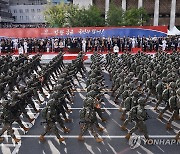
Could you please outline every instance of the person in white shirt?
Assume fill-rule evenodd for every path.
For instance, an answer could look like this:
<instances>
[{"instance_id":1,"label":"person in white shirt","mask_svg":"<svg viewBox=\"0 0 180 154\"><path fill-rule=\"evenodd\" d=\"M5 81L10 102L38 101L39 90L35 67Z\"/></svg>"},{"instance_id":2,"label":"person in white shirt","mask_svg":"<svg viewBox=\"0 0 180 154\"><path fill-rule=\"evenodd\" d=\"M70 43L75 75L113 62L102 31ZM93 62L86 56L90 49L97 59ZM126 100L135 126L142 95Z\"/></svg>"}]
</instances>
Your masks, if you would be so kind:
<instances>
[{"instance_id":1,"label":"person in white shirt","mask_svg":"<svg viewBox=\"0 0 180 154\"><path fill-rule=\"evenodd\" d=\"M14 44L14 49L17 50L18 48L18 39L15 39L13 40Z\"/></svg>"},{"instance_id":2,"label":"person in white shirt","mask_svg":"<svg viewBox=\"0 0 180 154\"><path fill-rule=\"evenodd\" d=\"M86 40L87 39L83 38L82 43L82 51L85 52L86 52Z\"/></svg>"},{"instance_id":3,"label":"person in white shirt","mask_svg":"<svg viewBox=\"0 0 180 154\"><path fill-rule=\"evenodd\" d=\"M113 51L114 53L118 53L119 52L119 48L116 43L114 47L113 46Z\"/></svg>"},{"instance_id":4,"label":"person in white shirt","mask_svg":"<svg viewBox=\"0 0 180 154\"><path fill-rule=\"evenodd\" d=\"M22 42L19 42L18 45L18 52L19 54L23 54L24 53L23 49Z\"/></svg>"},{"instance_id":5,"label":"person in white shirt","mask_svg":"<svg viewBox=\"0 0 180 154\"><path fill-rule=\"evenodd\" d=\"M27 41L25 39L23 46L24 44L24 52L27 53L28 45Z\"/></svg>"},{"instance_id":6,"label":"person in white shirt","mask_svg":"<svg viewBox=\"0 0 180 154\"><path fill-rule=\"evenodd\" d=\"M136 44L136 40L134 36L133 35L132 42L132 48L135 48Z\"/></svg>"},{"instance_id":7,"label":"person in white shirt","mask_svg":"<svg viewBox=\"0 0 180 154\"><path fill-rule=\"evenodd\" d=\"M168 42L164 39L163 38L162 45L162 49L164 52L166 48L166 44Z\"/></svg>"}]
</instances>

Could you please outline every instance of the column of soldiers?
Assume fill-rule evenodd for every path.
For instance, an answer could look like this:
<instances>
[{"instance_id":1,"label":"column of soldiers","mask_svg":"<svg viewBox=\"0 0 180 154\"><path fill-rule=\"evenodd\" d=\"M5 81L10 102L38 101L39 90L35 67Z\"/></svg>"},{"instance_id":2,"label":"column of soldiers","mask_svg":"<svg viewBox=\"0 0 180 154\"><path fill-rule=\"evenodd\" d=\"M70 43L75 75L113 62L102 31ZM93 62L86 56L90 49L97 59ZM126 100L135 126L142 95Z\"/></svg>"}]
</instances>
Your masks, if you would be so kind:
<instances>
[{"instance_id":1,"label":"column of soldiers","mask_svg":"<svg viewBox=\"0 0 180 154\"><path fill-rule=\"evenodd\" d=\"M69 113L71 113L71 111L70 107L73 103L73 98L76 87L74 80L75 79L79 81L77 74L77 73L81 72L79 73L84 76L84 72L86 71L83 62L83 56L84 56L82 52L80 52L75 60L71 63L66 66L58 77L58 79L56 78L53 79L56 80L56 85L52 88L53 91L50 96L48 100L47 106L42 110L42 116L44 120L45 121L41 122L45 124L45 128L44 132L40 135L39 139L41 142L45 141L45 137L44 136L49 132L50 132L54 133L59 141L59 142L63 142L65 140L60 134L57 127L56 123L58 123L61 127L63 129L64 133L69 133L70 129L65 126L64 122L70 122L73 120L69 118Z\"/></svg>"},{"instance_id":2,"label":"column of soldiers","mask_svg":"<svg viewBox=\"0 0 180 154\"><path fill-rule=\"evenodd\" d=\"M46 67L41 66L40 61L41 55L37 54L31 58L21 55L13 60L13 57L9 55L1 57L1 61L5 61L1 66L1 76L0 80L1 92L1 105L2 107L1 122L3 126L1 133L0 131L0 136L2 136L5 131L14 139L15 143L17 143L21 140L15 137L14 130L12 127L13 122L17 122L21 128L23 128L26 133L30 129L24 125L20 116L21 114L28 119L30 123L35 120L35 118L31 118L28 114L26 109L27 105L31 105L35 112L38 113L39 111L35 105L34 99L37 99L40 105L42 102L39 93L46 99L46 95L43 89L45 84L46 86L48 82L50 83L53 76L57 76L57 72L63 69L64 65L62 61L63 57L62 53L59 53L52 61L51 63L46 65ZM3 137L0 138L1 143L4 139ZM51 90L49 86L49 89Z\"/></svg>"},{"instance_id":3,"label":"column of soldiers","mask_svg":"<svg viewBox=\"0 0 180 154\"><path fill-rule=\"evenodd\" d=\"M105 67L110 75L110 80L112 80L112 97L114 97L114 102L120 106L119 110L122 112L121 118L124 122L120 129L127 130L126 126L129 122L133 121L137 124L130 130L126 136L128 140L134 131L138 129L138 128L144 132L144 136L148 139L148 134L145 122L148 118L147 112L145 109L145 105L149 104L149 102L155 102L156 104L154 108L158 113L159 104L163 104L164 108L160 111L158 118L161 119L163 118L163 114L168 110L172 113L166 125L167 130L172 128L171 124L173 120L179 120L180 98L180 56L179 52L174 51L171 55L164 52L159 52L154 55L154 57L140 52L134 55L128 54L122 54L119 58L117 54L108 53L106 56L106 62ZM179 137L179 133L177 133L176 140ZM126 113L128 113L128 117L126 119Z\"/></svg>"},{"instance_id":4,"label":"column of soldiers","mask_svg":"<svg viewBox=\"0 0 180 154\"><path fill-rule=\"evenodd\" d=\"M83 136L86 131L90 130L95 139L98 143L103 141L103 139L98 136L98 134L94 128L96 126L97 130L102 132L105 129L99 126L98 119L97 115L98 115L102 122L105 122L106 120L103 116L103 111L101 108L101 104L102 104L105 86L103 72L102 68L103 66L103 60L102 62L103 57L99 54L98 53L94 53L91 57L92 64L91 62L90 66L90 70L88 73L88 78L86 82L86 88L87 90L86 97L84 100L83 109L80 110L80 123L79 121L80 127L80 133L78 139L79 141L83 141L84 140Z\"/></svg>"}]
</instances>

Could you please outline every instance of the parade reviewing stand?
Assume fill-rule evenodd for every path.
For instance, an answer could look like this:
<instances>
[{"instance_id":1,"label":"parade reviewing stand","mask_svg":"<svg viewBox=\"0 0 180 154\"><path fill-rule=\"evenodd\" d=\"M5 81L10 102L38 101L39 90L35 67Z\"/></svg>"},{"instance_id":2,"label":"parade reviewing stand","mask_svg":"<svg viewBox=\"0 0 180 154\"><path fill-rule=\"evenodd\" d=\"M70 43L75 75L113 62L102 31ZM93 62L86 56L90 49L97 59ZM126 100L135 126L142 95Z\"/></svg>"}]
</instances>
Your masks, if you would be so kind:
<instances>
[{"instance_id":1,"label":"parade reviewing stand","mask_svg":"<svg viewBox=\"0 0 180 154\"><path fill-rule=\"evenodd\" d=\"M168 32L167 26L141 26L137 27L89 27L67 28L4 28L0 29L0 53L3 54L9 53L18 54L23 53L34 54L39 52L43 54L52 54L60 52L58 51L63 51L70 54L77 53L80 51L90 52L94 51L98 51L106 53L108 51L113 51L115 44L119 49L120 53L127 51L134 53L141 51L153 53L158 51L159 49L170 52L170 51L175 50L177 51L180 46L180 38L176 35L167 35L169 31Z\"/></svg>"}]
</instances>

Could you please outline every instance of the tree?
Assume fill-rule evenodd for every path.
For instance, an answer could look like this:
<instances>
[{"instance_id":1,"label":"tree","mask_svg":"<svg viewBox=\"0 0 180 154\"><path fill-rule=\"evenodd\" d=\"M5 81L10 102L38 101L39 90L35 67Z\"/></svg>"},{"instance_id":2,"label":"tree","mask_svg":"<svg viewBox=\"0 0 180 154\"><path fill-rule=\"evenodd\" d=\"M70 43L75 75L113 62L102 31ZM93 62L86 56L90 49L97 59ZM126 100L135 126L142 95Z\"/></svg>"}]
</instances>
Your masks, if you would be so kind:
<instances>
[{"instance_id":1,"label":"tree","mask_svg":"<svg viewBox=\"0 0 180 154\"><path fill-rule=\"evenodd\" d=\"M124 21L123 25L126 26L142 26L149 18L146 11L142 8L136 9L137 8L133 8L128 10L124 13L124 18L123 23Z\"/></svg>"},{"instance_id":2,"label":"tree","mask_svg":"<svg viewBox=\"0 0 180 154\"><path fill-rule=\"evenodd\" d=\"M63 4L59 4L59 5L52 6L48 6L45 11L44 13L45 17L45 20L53 27L63 27L64 23L66 23L66 16L67 10L68 8L66 7L69 7Z\"/></svg>"},{"instance_id":3,"label":"tree","mask_svg":"<svg viewBox=\"0 0 180 154\"><path fill-rule=\"evenodd\" d=\"M53 27L63 27L68 26L73 27L77 27L82 26L80 27L97 26L104 26L104 19L101 15L100 9L95 6L90 6L89 9L81 8L81 9L77 6L70 4L71 5L62 4L61 2L61 4L53 6L49 6L46 10L44 14L45 14L45 18L48 23Z\"/></svg>"},{"instance_id":4,"label":"tree","mask_svg":"<svg viewBox=\"0 0 180 154\"><path fill-rule=\"evenodd\" d=\"M117 7L114 3L111 3L109 9L108 14L107 12L107 17L106 24L109 26L122 26L123 24L123 17L124 11L123 13L122 7L121 9L118 5Z\"/></svg>"},{"instance_id":5,"label":"tree","mask_svg":"<svg viewBox=\"0 0 180 154\"><path fill-rule=\"evenodd\" d=\"M84 26L104 26L105 21L104 17L102 17L100 9L93 5L88 8L90 9L85 10L85 13L87 18L85 19L86 21L85 20L86 25Z\"/></svg>"}]
</instances>

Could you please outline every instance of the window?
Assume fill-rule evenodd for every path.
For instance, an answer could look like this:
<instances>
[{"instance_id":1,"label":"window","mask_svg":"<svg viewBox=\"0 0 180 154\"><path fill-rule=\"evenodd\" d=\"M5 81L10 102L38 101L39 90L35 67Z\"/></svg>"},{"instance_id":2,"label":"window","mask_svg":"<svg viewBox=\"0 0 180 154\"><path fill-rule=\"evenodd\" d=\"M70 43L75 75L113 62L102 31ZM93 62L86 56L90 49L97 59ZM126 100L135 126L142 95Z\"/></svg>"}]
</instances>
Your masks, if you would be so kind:
<instances>
[{"instance_id":1,"label":"window","mask_svg":"<svg viewBox=\"0 0 180 154\"><path fill-rule=\"evenodd\" d=\"M33 9L31 9L31 12L34 13L36 11Z\"/></svg>"},{"instance_id":2,"label":"window","mask_svg":"<svg viewBox=\"0 0 180 154\"><path fill-rule=\"evenodd\" d=\"M20 16L20 20L23 20L23 16Z\"/></svg>"},{"instance_id":3,"label":"window","mask_svg":"<svg viewBox=\"0 0 180 154\"><path fill-rule=\"evenodd\" d=\"M38 18L37 16L38 20L41 20L41 16L38 15Z\"/></svg>"},{"instance_id":4,"label":"window","mask_svg":"<svg viewBox=\"0 0 180 154\"><path fill-rule=\"evenodd\" d=\"M15 8L14 13L17 13L17 10Z\"/></svg>"},{"instance_id":5,"label":"window","mask_svg":"<svg viewBox=\"0 0 180 154\"><path fill-rule=\"evenodd\" d=\"M32 20L35 20L35 16L32 16Z\"/></svg>"},{"instance_id":6,"label":"window","mask_svg":"<svg viewBox=\"0 0 180 154\"><path fill-rule=\"evenodd\" d=\"M29 13L29 9L25 9L25 12L28 13Z\"/></svg>"},{"instance_id":7,"label":"window","mask_svg":"<svg viewBox=\"0 0 180 154\"><path fill-rule=\"evenodd\" d=\"M37 12L41 12L41 10L39 9L37 9Z\"/></svg>"},{"instance_id":8,"label":"window","mask_svg":"<svg viewBox=\"0 0 180 154\"><path fill-rule=\"evenodd\" d=\"M29 21L29 16L26 16L26 21Z\"/></svg>"},{"instance_id":9,"label":"window","mask_svg":"<svg viewBox=\"0 0 180 154\"><path fill-rule=\"evenodd\" d=\"M23 10L21 9L18 11L21 13L23 13Z\"/></svg>"}]
</instances>

